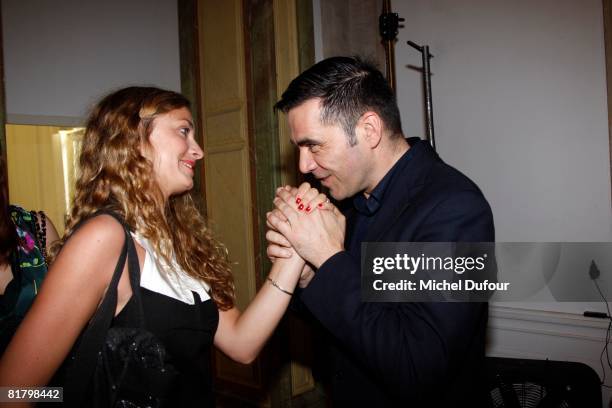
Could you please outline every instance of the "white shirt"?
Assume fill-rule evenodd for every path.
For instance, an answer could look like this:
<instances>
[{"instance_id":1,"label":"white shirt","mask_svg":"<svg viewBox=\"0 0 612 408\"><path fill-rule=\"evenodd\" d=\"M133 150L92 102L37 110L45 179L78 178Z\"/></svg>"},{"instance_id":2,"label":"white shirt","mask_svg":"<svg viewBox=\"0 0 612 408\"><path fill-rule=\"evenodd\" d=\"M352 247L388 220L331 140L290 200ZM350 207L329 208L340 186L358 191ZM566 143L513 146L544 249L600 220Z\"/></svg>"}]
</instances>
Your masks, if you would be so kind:
<instances>
[{"instance_id":1,"label":"white shirt","mask_svg":"<svg viewBox=\"0 0 612 408\"><path fill-rule=\"evenodd\" d=\"M202 302L210 299L210 288L205 282L197 279L187 274L180 266L173 255L171 265L164 261L162 257L158 256L149 241L138 233L132 233L133 238L145 249L145 257L143 269L141 272L140 285L147 289L178 300L191 305L195 304L195 300L192 292L197 292Z\"/></svg>"}]
</instances>

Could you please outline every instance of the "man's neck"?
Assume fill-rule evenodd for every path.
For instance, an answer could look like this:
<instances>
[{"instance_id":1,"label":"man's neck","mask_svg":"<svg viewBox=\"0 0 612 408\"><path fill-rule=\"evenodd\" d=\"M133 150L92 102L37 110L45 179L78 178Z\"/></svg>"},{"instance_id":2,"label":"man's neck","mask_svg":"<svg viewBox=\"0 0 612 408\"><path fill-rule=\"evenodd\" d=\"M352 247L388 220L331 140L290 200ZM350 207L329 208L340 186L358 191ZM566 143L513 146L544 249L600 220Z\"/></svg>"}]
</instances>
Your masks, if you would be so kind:
<instances>
[{"instance_id":1,"label":"man's neck","mask_svg":"<svg viewBox=\"0 0 612 408\"><path fill-rule=\"evenodd\" d=\"M374 189L397 162L410 148L405 138L401 138L388 143L386 146L381 146L383 148L374 159L376 160L369 187L363 192L366 198L369 198L370 192Z\"/></svg>"}]
</instances>

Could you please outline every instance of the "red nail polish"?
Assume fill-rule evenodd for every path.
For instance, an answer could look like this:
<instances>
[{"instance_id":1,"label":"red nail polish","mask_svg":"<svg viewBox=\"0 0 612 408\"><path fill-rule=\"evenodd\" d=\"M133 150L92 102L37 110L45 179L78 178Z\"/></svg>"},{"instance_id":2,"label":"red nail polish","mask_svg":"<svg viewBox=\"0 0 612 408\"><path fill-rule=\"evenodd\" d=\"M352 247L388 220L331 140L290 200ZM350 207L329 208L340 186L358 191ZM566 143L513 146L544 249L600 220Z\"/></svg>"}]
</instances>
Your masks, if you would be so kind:
<instances>
[{"instance_id":1,"label":"red nail polish","mask_svg":"<svg viewBox=\"0 0 612 408\"><path fill-rule=\"evenodd\" d=\"M305 211L308 212L312 211L311 210L311 208L312 207L308 206Z\"/></svg>"},{"instance_id":2,"label":"red nail polish","mask_svg":"<svg viewBox=\"0 0 612 408\"><path fill-rule=\"evenodd\" d=\"M297 203L295 204L300 204L301 200L302 202L301 198L297 197L295 202Z\"/></svg>"},{"instance_id":3,"label":"red nail polish","mask_svg":"<svg viewBox=\"0 0 612 408\"><path fill-rule=\"evenodd\" d=\"M304 209L304 205L302 204L301 203L298 207L298 211L299 209L300 211Z\"/></svg>"},{"instance_id":4,"label":"red nail polish","mask_svg":"<svg viewBox=\"0 0 612 408\"><path fill-rule=\"evenodd\" d=\"M323 203L319 203L318 206L320 208L324 207L323 206Z\"/></svg>"}]
</instances>

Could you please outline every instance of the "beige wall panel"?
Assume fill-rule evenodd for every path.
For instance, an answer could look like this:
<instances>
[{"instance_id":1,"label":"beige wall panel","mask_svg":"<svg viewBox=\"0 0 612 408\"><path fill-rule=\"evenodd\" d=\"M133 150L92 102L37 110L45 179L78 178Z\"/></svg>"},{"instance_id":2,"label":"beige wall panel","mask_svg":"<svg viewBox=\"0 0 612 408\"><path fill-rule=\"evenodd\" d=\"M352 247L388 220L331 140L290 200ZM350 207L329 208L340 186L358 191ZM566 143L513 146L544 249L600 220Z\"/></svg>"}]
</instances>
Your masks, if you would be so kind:
<instances>
[{"instance_id":1,"label":"beige wall panel","mask_svg":"<svg viewBox=\"0 0 612 408\"><path fill-rule=\"evenodd\" d=\"M28 210L43 210L56 226L59 233L63 233L65 203L63 177L58 132L61 128L46 126L6 125L10 201Z\"/></svg>"},{"instance_id":2,"label":"beige wall panel","mask_svg":"<svg viewBox=\"0 0 612 408\"><path fill-rule=\"evenodd\" d=\"M206 158L207 206L212 226L228 249L232 264L232 271L235 279L238 305L243 310L256 292L251 221L249 217L251 205L249 192L247 188L249 182L248 173L248 162L245 152L239 150L212 154Z\"/></svg>"},{"instance_id":3,"label":"beige wall panel","mask_svg":"<svg viewBox=\"0 0 612 408\"><path fill-rule=\"evenodd\" d=\"M240 142L246 142L246 130L244 129L245 121L243 118L243 113L239 110L213 115L206 118L205 129L215 129L215 132L207 132L205 136L207 146L216 146Z\"/></svg>"},{"instance_id":4,"label":"beige wall panel","mask_svg":"<svg viewBox=\"0 0 612 408\"><path fill-rule=\"evenodd\" d=\"M64 216L66 205L64 197L64 182L59 135L59 128L53 127L36 127L38 130L37 134L39 142L39 176L38 181L41 192L41 206L36 209L43 209L57 227L60 234L63 233Z\"/></svg>"},{"instance_id":5,"label":"beige wall panel","mask_svg":"<svg viewBox=\"0 0 612 408\"><path fill-rule=\"evenodd\" d=\"M244 83L242 19L241 1L235 0L227 0L225 1L206 1L200 2L199 12L202 34L205 39L214 39L205 42L201 56L201 64L203 71L204 90L203 97L206 109L214 109L219 106L226 105L228 100L238 100L244 98L245 91Z\"/></svg>"},{"instance_id":6,"label":"beige wall panel","mask_svg":"<svg viewBox=\"0 0 612 408\"><path fill-rule=\"evenodd\" d=\"M36 142L36 132L32 131L24 132L20 127L8 125L6 128L7 132L7 162L9 181L9 193L10 201L23 207L39 206L41 193L37 183L33 183L33 179L38 177L39 173L37 160L38 154L38 148Z\"/></svg>"}]
</instances>

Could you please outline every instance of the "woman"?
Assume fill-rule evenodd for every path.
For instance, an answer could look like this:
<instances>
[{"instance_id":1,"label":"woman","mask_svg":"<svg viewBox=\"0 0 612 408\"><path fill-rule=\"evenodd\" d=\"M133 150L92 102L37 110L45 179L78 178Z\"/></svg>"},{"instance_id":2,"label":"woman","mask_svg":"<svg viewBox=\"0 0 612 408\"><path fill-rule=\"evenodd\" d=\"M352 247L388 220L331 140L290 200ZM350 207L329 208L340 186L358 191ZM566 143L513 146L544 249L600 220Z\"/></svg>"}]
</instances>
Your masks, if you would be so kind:
<instances>
[{"instance_id":1,"label":"woman","mask_svg":"<svg viewBox=\"0 0 612 408\"><path fill-rule=\"evenodd\" d=\"M46 385L64 361L103 298L124 242L124 229L118 221L108 214L94 216L98 210L111 211L122 218L134 235L141 273L140 282L143 307L148 329L161 339L179 372L180 380L168 395L175 407L190 404L212 406L210 361L211 343L237 362L249 363L255 358L283 315L304 264L298 255L275 262L267 280L243 314L234 305L234 285L224 248L214 240L187 192L193 187L194 166L204 156L195 139L194 127L188 100L180 94L155 88L129 87L108 95L95 107L88 120L80 157L80 170L73 207L66 232L42 290L0 362L0 385ZM118 285L118 298L113 326L129 326L134 307L130 300L132 293L126 265ZM313 190L304 192L304 201L312 202L312 209L326 198Z\"/></svg>"},{"instance_id":2,"label":"woman","mask_svg":"<svg viewBox=\"0 0 612 408\"><path fill-rule=\"evenodd\" d=\"M6 168L3 159L0 155L0 354L2 354L32 303L47 272L46 254L52 243L58 239L57 231L49 218L41 211L27 211L18 206L8 204L8 184Z\"/></svg>"}]
</instances>

